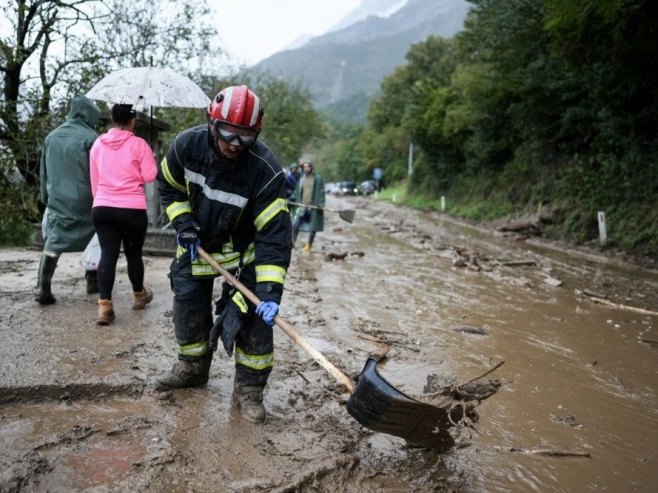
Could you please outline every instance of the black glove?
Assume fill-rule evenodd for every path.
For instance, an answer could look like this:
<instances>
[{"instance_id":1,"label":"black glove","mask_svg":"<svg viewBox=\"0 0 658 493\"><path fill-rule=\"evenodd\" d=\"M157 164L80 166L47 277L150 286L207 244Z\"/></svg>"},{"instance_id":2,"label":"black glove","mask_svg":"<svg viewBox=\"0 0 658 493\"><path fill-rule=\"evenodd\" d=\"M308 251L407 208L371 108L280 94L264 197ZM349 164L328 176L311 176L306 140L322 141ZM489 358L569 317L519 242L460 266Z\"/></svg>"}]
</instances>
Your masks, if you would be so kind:
<instances>
[{"instance_id":1,"label":"black glove","mask_svg":"<svg viewBox=\"0 0 658 493\"><path fill-rule=\"evenodd\" d=\"M222 296L216 303L216 311L217 317L210 333L210 344L213 351L217 350L217 342L220 337L228 357L232 357L235 342L237 335L242 328L244 318L247 312L243 312L237 302L243 304L243 309L246 310L246 304L241 294L236 292L234 288L228 288L225 284Z\"/></svg>"}]
</instances>

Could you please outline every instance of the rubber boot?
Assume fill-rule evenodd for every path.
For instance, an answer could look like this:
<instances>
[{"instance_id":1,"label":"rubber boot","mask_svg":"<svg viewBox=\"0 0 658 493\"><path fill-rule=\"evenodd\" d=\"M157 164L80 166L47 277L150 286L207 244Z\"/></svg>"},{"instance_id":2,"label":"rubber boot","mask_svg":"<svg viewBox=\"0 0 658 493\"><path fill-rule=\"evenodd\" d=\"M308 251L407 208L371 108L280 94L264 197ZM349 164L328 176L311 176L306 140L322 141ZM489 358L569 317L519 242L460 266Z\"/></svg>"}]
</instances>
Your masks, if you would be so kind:
<instances>
[{"instance_id":1,"label":"rubber boot","mask_svg":"<svg viewBox=\"0 0 658 493\"><path fill-rule=\"evenodd\" d=\"M307 243L306 243L303 248L303 251L308 253L312 251L312 248L311 244Z\"/></svg>"},{"instance_id":2,"label":"rubber boot","mask_svg":"<svg viewBox=\"0 0 658 493\"><path fill-rule=\"evenodd\" d=\"M113 322L115 318L115 315L113 309L113 304L112 300L100 299L98 301L98 315L97 319L96 324L100 326L106 326Z\"/></svg>"},{"instance_id":3,"label":"rubber boot","mask_svg":"<svg viewBox=\"0 0 658 493\"><path fill-rule=\"evenodd\" d=\"M98 281L97 274L97 270L85 270L86 288L86 294L94 294L99 293Z\"/></svg>"},{"instance_id":4,"label":"rubber boot","mask_svg":"<svg viewBox=\"0 0 658 493\"><path fill-rule=\"evenodd\" d=\"M153 297L153 291L145 286L141 292L133 292L133 303L132 310L139 310L144 309L146 305L152 301Z\"/></svg>"},{"instance_id":5,"label":"rubber boot","mask_svg":"<svg viewBox=\"0 0 658 493\"><path fill-rule=\"evenodd\" d=\"M177 388L196 387L200 387L206 385L209 378L209 373L213 354L212 352L194 361L180 360L175 363L169 372L157 378L155 389L159 391L164 391Z\"/></svg>"},{"instance_id":6,"label":"rubber boot","mask_svg":"<svg viewBox=\"0 0 658 493\"><path fill-rule=\"evenodd\" d=\"M59 258L44 254L41 257L38 274L38 281L36 289L35 298L36 301L43 305L53 304L56 301L51 292L51 283L57 264Z\"/></svg>"},{"instance_id":7,"label":"rubber boot","mask_svg":"<svg viewBox=\"0 0 658 493\"><path fill-rule=\"evenodd\" d=\"M267 418L267 414L263 402L263 391L264 387L250 385L246 385L235 382L234 384L233 399L240 410L242 417L249 422L258 424L265 423Z\"/></svg>"}]
</instances>

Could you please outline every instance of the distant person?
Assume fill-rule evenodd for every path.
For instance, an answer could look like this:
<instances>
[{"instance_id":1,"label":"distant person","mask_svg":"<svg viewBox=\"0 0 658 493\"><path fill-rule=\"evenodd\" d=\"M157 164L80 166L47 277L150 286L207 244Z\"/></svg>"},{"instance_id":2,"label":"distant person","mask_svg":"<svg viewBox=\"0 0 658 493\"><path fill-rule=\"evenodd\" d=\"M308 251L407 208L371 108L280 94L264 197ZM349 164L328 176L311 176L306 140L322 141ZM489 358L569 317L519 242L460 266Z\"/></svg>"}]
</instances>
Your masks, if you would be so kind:
<instances>
[{"instance_id":1,"label":"distant person","mask_svg":"<svg viewBox=\"0 0 658 493\"><path fill-rule=\"evenodd\" d=\"M35 297L36 301L45 306L56 302L51 290L51 283L61 252L82 252L95 233L91 218L92 198L89 170L89 152L98 135L95 129L100 117L100 111L94 102L81 95L77 95L72 99L70 111L64 123L52 131L45 139L40 160L40 186L41 200L46 207L44 220L46 234L43 251L40 261ZM87 294L98 293L96 271L89 270L85 272Z\"/></svg>"},{"instance_id":2,"label":"distant person","mask_svg":"<svg viewBox=\"0 0 658 493\"><path fill-rule=\"evenodd\" d=\"M290 198L294 195L296 188L300 175L299 169L299 165L293 162L285 174L286 184L287 198Z\"/></svg>"},{"instance_id":3,"label":"distant person","mask_svg":"<svg viewBox=\"0 0 658 493\"><path fill-rule=\"evenodd\" d=\"M233 400L245 420L255 423L265 423L267 415L263 402L263 394L274 364L274 342L272 326L278 312L291 252L291 222L286 203L284 172L272 151L259 139L264 110L257 95L245 85L224 88L213 99L206 112L207 123L182 131L176 136L160 166L158 185L161 203L176 231L178 248L170 269L173 303L173 324L178 345L178 357L170 372L157 378L157 390L203 386L207 384L217 334L228 355L235 358ZM214 281L219 275L205 259L196 256L199 245L261 299L257 306L226 283L216 311L218 316L213 325L212 307Z\"/></svg>"},{"instance_id":4,"label":"distant person","mask_svg":"<svg viewBox=\"0 0 658 493\"><path fill-rule=\"evenodd\" d=\"M324 223L324 211L320 209L304 207L304 205L311 205L316 207L323 208L325 204L325 188L323 179L320 174L314 172L313 164L309 161L302 162L303 175L299 180L293 197L293 201L303 204L302 206L297 207L294 213L293 226L293 233L292 240L294 245L300 231L309 232L308 240L302 249L306 252L310 252L317 232L322 232Z\"/></svg>"},{"instance_id":5,"label":"distant person","mask_svg":"<svg viewBox=\"0 0 658 493\"><path fill-rule=\"evenodd\" d=\"M131 105L115 104L112 109L112 120L114 127L97 139L92 148L90 157L91 182L94 199L92 213L93 223L99 238L101 254L98 270L99 295L97 325L108 325L115 319L112 296L116 273L116 267L122 243L127 262L128 274L133 293L133 310L143 309L153 298L153 291L144 286L144 266L142 253L148 225L147 206L144 184L155 181L157 174L157 167L152 150L145 140L134 135L136 112Z\"/></svg>"}]
</instances>

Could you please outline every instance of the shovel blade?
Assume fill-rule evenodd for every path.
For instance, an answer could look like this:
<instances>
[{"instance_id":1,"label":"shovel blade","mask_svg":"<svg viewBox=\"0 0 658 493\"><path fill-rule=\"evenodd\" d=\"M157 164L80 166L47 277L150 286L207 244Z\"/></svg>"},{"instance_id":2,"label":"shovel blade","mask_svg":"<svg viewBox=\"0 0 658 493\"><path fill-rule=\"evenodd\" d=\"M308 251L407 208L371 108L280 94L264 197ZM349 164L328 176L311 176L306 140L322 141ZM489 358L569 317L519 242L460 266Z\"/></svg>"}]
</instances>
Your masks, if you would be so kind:
<instances>
[{"instance_id":1,"label":"shovel blade","mask_svg":"<svg viewBox=\"0 0 658 493\"><path fill-rule=\"evenodd\" d=\"M347 412L361 424L369 429L399 437L404 438L409 445L440 450L447 450L454 445L454 439L449 432L450 424L447 411L416 400L397 390L381 376L377 370L377 360L369 357L362 372L357 378L355 388L347 403Z\"/></svg>"},{"instance_id":2,"label":"shovel blade","mask_svg":"<svg viewBox=\"0 0 658 493\"><path fill-rule=\"evenodd\" d=\"M355 215L355 210L338 210L340 218L346 221L347 222L352 223L354 219Z\"/></svg>"}]
</instances>

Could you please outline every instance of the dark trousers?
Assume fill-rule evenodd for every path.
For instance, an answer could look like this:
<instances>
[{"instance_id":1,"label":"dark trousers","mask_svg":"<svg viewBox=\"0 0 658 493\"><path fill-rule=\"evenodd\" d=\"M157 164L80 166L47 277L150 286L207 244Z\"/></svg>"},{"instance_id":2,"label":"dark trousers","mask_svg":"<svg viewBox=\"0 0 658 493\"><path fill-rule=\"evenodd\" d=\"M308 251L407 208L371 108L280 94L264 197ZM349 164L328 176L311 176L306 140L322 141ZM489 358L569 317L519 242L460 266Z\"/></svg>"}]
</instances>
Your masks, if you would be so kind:
<instances>
[{"instance_id":1,"label":"dark trousers","mask_svg":"<svg viewBox=\"0 0 658 493\"><path fill-rule=\"evenodd\" d=\"M101 299L112 299L112 292L116 275L116 267L122 244L127 261L128 275L133 291L138 292L143 291L144 269L142 253L148 225L148 219L146 210L140 209L128 209L100 206L92 208L92 219L101 247L101 257L98 268L98 275L99 295Z\"/></svg>"},{"instance_id":2,"label":"dark trousers","mask_svg":"<svg viewBox=\"0 0 658 493\"><path fill-rule=\"evenodd\" d=\"M302 223L307 223L310 218L310 213L306 213L302 212L294 219L292 227L292 240L294 244L297 239ZM312 246L316 233L315 231L310 231L308 238L308 245Z\"/></svg>"},{"instance_id":3,"label":"dark trousers","mask_svg":"<svg viewBox=\"0 0 658 493\"><path fill-rule=\"evenodd\" d=\"M216 276L196 276L192 275L189 253L185 253L173 261L170 269L172 290L174 294L173 309L173 322L178 345L184 346L207 343L210 352L210 334L213 324L213 287ZM236 362L236 381L245 385L265 386L272 368L269 358L273 355L273 329L265 324L261 318L254 313L255 306L247 300L249 312L243 321L243 325L236 338L235 356ZM253 267L246 266L243 270L239 280L248 288L253 290L255 286L255 273ZM184 356L179 355L179 359L190 359ZM222 350L221 340L218 350Z\"/></svg>"}]
</instances>

